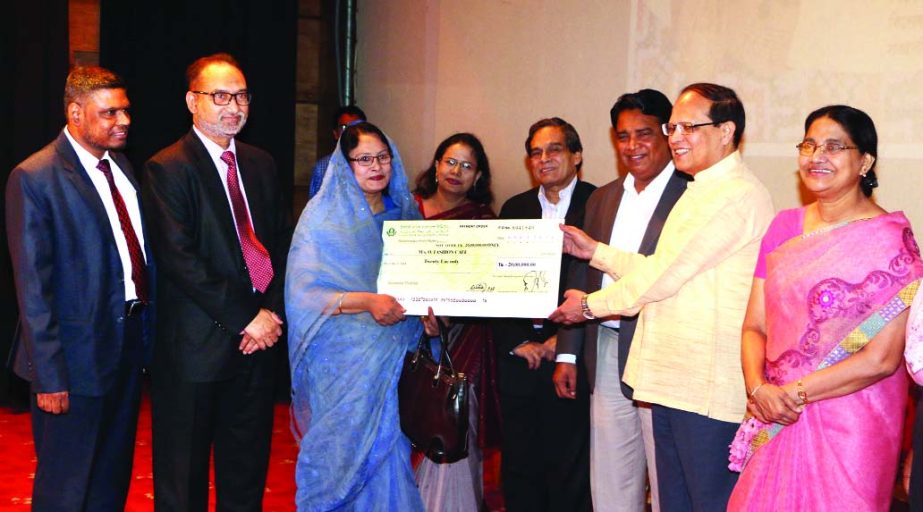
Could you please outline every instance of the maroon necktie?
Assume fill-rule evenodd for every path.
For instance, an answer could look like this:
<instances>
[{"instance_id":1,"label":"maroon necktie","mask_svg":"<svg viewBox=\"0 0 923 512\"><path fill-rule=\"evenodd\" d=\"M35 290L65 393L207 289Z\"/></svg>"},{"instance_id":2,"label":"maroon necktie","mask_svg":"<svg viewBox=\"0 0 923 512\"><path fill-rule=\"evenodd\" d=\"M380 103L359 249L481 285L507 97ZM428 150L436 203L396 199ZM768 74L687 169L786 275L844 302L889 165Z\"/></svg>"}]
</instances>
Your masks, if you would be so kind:
<instances>
[{"instance_id":1,"label":"maroon necktie","mask_svg":"<svg viewBox=\"0 0 923 512\"><path fill-rule=\"evenodd\" d=\"M257 238L252 228L247 208L240 189L234 153L226 150L221 156L221 160L228 164L227 179L228 192L230 196L241 247L244 259L247 265L253 287L260 292L265 292L274 275L271 260L268 252Z\"/></svg>"},{"instance_id":2,"label":"maroon necktie","mask_svg":"<svg viewBox=\"0 0 923 512\"><path fill-rule=\"evenodd\" d=\"M97 167L106 177L121 228L126 241L131 263L131 278L134 283L137 296L144 303L148 303L148 285L145 260L137 237L123 199L116 186L108 159L101 159Z\"/></svg>"}]
</instances>

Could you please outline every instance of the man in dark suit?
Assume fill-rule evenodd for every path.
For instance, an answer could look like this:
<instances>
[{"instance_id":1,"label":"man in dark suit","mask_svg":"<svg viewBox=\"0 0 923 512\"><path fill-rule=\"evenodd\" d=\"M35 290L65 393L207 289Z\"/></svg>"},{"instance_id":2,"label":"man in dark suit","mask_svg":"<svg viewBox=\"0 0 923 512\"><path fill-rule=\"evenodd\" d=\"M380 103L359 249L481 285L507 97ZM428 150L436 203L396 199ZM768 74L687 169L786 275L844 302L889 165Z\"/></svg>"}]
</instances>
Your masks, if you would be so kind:
<instances>
[{"instance_id":1,"label":"man in dark suit","mask_svg":"<svg viewBox=\"0 0 923 512\"><path fill-rule=\"evenodd\" d=\"M591 484L595 510L644 511L646 502L645 465L650 478L654 510L658 510L650 406L632 402L632 390L621 381L637 320L637 315L602 319L563 329L559 334L554 379L558 395L564 398L573 398L578 394L576 357L582 354L591 394ZM620 96L610 111L619 161L628 174L596 190L587 201L584 230L594 238L646 255L653 254L663 225L674 204L686 189L687 177L674 172L669 145L660 127L671 118L672 104L660 91L645 89ZM600 289L609 278L583 261L574 266L565 289L579 289L589 293Z\"/></svg>"},{"instance_id":2,"label":"man in dark suit","mask_svg":"<svg viewBox=\"0 0 923 512\"><path fill-rule=\"evenodd\" d=\"M142 201L151 223L156 259L161 266L159 302L164 305L158 326L158 344L154 354L152 396L155 503L156 510L203 511L208 507L209 454L214 447L217 510L260 510L269 458L272 424L276 342L282 331L283 291L288 232L274 161L268 153L233 139L246 123L251 96L239 64L226 53L196 59L186 71L189 88L185 98L194 126L190 132L146 162Z\"/></svg>"},{"instance_id":3,"label":"man in dark suit","mask_svg":"<svg viewBox=\"0 0 923 512\"><path fill-rule=\"evenodd\" d=\"M589 428L588 395L582 378L583 393L578 401L557 398L552 381L558 326L544 319L499 319L494 324L494 334L498 349L498 367L502 414L503 450L501 477L507 509L513 512L521 511L564 510L573 511L590 510L588 445ZM542 119L531 126L525 145L530 168L539 186L510 198L501 208L500 219L558 219L568 224L583 225L584 205L595 186L579 180L577 174L582 165L582 144L574 127L560 118ZM562 260L560 291L564 290L563 281L575 259L565 255Z\"/></svg>"},{"instance_id":4,"label":"man in dark suit","mask_svg":"<svg viewBox=\"0 0 923 512\"><path fill-rule=\"evenodd\" d=\"M110 71L95 67L75 68L67 78L64 101L67 125L58 138L17 166L11 173L6 190L6 220L20 312L20 329L14 367L17 374L31 382L33 433L38 461L33 491L32 510L123 510L130 480L139 401L142 364L151 345L152 307L148 307L154 274L142 221L140 202L130 163L118 150L125 146L130 123L128 98L123 80Z\"/></svg>"}]
</instances>

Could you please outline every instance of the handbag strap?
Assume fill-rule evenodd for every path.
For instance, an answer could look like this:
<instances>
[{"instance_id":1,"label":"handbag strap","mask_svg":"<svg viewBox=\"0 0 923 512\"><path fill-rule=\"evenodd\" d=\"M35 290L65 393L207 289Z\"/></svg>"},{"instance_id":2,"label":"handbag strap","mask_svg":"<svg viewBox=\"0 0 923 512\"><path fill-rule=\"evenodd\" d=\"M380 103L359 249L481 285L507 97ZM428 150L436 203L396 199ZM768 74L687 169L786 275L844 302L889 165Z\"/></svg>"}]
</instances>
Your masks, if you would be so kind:
<instances>
[{"instance_id":1,"label":"handbag strap","mask_svg":"<svg viewBox=\"0 0 923 512\"><path fill-rule=\"evenodd\" d=\"M425 330L421 333L417 347L412 360L412 364L416 364L419 360L424 355L437 364L437 369L434 376L434 380L438 380L440 376L444 373L450 376L455 376L456 374L448 349L448 337L447 328L440 319L436 319L439 326L439 356L438 361L433 358L429 343L430 337Z\"/></svg>"}]
</instances>

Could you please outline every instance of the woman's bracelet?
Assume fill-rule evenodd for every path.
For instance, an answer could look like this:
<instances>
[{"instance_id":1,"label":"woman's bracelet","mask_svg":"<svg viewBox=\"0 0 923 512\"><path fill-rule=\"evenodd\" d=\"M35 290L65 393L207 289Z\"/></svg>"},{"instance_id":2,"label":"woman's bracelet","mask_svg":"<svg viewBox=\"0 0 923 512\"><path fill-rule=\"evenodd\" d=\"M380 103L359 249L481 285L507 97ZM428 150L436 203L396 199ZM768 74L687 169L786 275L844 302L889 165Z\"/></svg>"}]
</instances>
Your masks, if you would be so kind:
<instances>
[{"instance_id":1,"label":"woman's bracelet","mask_svg":"<svg viewBox=\"0 0 923 512\"><path fill-rule=\"evenodd\" d=\"M805 388L801 379L799 379L796 384L797 395L801 401L801 405L806 405L809 403L808 396L806 392Z\"/></svg>"},{"instance_id":2,"label":"woman's bracelet","mask_svg":"<svg viewBox=\"0 0 923 512\"><path fill-rule=\"evenodd\" d=\"M764 381L753 388L748 394L749 398L753 398L758 390L766 383Z\"/></svg>"},{"instance_id":3,"label":"woman's bracelet","mask_svg":"<svg viewBox=\"0 0 923 512\"><path fill-rule=\"evenodd\" d=\"M342 313L342 305L345 298L347 292L341 292L338 297L335 303L334 315L338 315Z\"/></svg>"}]
</instances>

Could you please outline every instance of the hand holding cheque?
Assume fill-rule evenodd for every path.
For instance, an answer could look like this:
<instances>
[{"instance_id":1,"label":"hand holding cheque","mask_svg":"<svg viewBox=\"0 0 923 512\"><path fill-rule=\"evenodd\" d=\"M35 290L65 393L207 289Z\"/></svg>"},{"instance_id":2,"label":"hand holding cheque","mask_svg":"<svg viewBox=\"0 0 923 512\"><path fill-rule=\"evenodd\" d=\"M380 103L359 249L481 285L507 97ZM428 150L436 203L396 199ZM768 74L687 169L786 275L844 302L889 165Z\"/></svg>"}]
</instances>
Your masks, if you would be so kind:
<instances>
[{"instance_id":1,"label":"hand holding cheque","mask_svg":"<svg viewBox=\"0 0 923 512\"><path fill-rule=\"evenodd\" d=\"M577 227L561 224L560 229L563 233L563 252L584 260L591 260L597 248L599 243ZM566 325L572 325L586 321L588 317L584 316L583 297L586 295L584 291L576 289L569 289L564 292L565 301L548 317L552 321Z\"/></svg>"}]
</instances>

